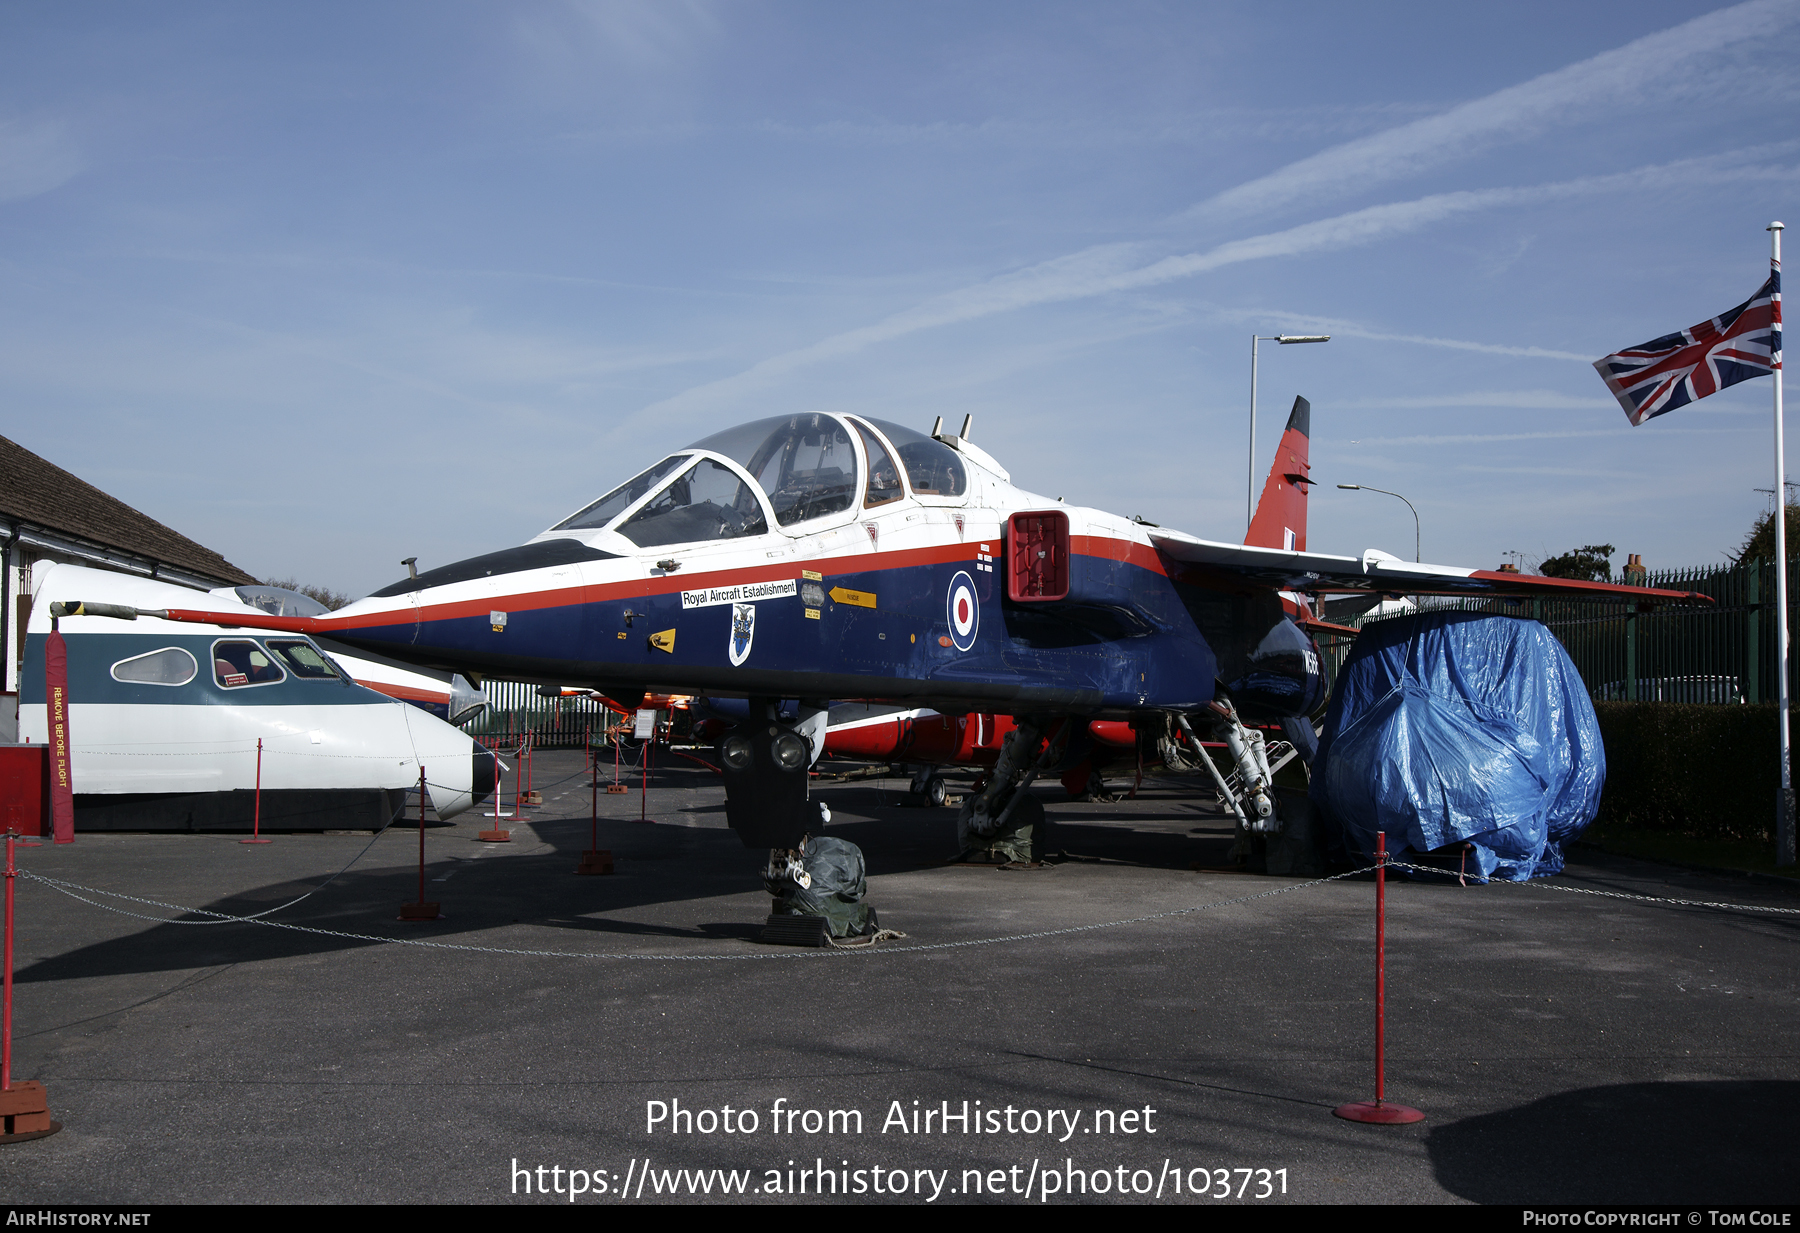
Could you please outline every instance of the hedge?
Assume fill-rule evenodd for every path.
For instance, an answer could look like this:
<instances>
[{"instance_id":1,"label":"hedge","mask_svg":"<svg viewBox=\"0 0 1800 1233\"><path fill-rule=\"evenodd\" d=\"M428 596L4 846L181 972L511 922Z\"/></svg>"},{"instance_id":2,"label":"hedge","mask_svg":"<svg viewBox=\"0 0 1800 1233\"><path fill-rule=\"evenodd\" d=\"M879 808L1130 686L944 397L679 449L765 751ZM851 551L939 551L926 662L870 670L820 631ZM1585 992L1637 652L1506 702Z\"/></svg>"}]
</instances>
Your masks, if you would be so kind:
<instances>
[{"instance_id":1,"label":"hedge","mask_svg":"<svg viewBox=\"0 0 1800 1233\"><path fill-rule=\"evenodd\" d=\"M1595 707L1606 751L1607 770L1598 823L1673 832L1706 839L1772 840L1779 788L1777 707L1772 705L1712 705L1645 702L1596 702ZM1790 731L1800 735L1800 722L1790 721Z\"/></svg>"}]
</instances>

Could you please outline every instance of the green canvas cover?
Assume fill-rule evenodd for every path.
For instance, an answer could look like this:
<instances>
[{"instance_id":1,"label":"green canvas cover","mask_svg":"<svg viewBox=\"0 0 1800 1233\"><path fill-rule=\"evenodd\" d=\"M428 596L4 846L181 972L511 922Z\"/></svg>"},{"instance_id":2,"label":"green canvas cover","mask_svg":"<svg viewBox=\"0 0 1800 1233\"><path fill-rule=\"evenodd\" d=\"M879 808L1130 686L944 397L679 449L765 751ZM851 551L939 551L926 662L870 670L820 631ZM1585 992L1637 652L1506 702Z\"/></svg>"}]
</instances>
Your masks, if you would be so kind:
<instances>
[{"instance_id":1,"label":"green canvas cover","mask_svg":"<svg viewBox=\"0 0 1800 1233\"><path fill-rule=\"evenodd\" d=\"M825 916L834 939L868 934L872 927L872 911L865 901L866 889L864 856L854 843L831 837L809 837L801 851L801 859L811 884L802 888L789 878L765 879L765 885L774 899L773 914Z\"/></svg>"}]
</instances>

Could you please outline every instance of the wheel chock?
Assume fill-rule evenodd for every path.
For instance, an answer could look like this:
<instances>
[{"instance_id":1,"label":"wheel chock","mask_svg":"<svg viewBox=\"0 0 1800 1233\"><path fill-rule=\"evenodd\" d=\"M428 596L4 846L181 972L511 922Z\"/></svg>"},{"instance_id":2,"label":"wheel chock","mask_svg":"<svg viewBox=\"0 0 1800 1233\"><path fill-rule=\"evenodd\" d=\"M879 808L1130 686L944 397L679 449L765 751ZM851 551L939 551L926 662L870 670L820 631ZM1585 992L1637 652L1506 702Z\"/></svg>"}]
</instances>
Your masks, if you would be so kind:
<instances>
[{"instance_id":1,"label":"wheel chock","mask_svg":"<svg viewBox=\"0 0 1800 1233\"><path fill-rule=\"evenodd\" d=\"M19 1142L46 1137L62 1129L61 1123L52 1120L47 1103L47 1094L42 1082L26 1080L14 1083L9 1089L0 1092L0 1144Z\"/></svg>"},{"instance_id":2,"label":"wheel chock","mask_svg":"<svg viewBox=\"0 0 1800 1233\"><path fill-rule=\"evenodd\" d=\"M828 946L829 923L825 917L815 915L769 914L758 940L762 943L820 948Z\"/></svg>"}]
</instances>

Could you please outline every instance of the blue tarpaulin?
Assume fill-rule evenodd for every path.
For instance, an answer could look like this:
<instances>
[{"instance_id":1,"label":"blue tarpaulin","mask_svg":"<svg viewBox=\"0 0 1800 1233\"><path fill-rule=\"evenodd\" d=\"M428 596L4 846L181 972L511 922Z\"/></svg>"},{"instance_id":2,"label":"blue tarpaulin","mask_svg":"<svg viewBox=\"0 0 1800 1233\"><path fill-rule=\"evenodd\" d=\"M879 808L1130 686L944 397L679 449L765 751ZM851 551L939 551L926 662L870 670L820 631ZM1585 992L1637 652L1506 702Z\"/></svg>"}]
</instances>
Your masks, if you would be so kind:
<instances>
[{"instance_id":1,"label":"blue tarpaulin","mask_svg":"<svg viewBox=\"0 0 1800 1233\"><path fill-rule=\"evenodd\" d=\"M1557 873L1563 866L1562 844L1582 831L1597 814L1605 772L1604 750L1593 706L1570 656L1548 629L1534 621L1474 613L1440 612L1383 620L1361 631L1338 679L1312 774L1310 795L1351 850L1373 854L1377 832L1386 832L1389 850L1426 852L1466 840L1481 875L1518 881Z\"/></svg>"}]
</instances>

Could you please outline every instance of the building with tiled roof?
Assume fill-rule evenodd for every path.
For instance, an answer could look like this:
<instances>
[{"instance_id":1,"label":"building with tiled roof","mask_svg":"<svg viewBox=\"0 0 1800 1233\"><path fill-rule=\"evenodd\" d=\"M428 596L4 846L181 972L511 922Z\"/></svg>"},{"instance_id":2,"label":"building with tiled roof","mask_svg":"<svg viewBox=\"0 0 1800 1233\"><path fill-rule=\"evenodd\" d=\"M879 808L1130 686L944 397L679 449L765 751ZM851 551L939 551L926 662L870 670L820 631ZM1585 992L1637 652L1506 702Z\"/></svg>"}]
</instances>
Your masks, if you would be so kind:
<instances>
[{"instance_id":1,"label":"building with tiled roof","mask_svg":"<svg viewBox=\"0 0 1800 1233\"><path fill-rule=\"evenodd\" d=\"M17 692L36 569L56 563L75 563L203 589L258 581L219 555L4 437L0 437L0 584L0 628L6 653L0 657L0 741L15 740Z\"/></svg>"}]
</instances>

